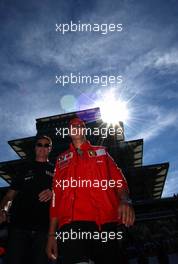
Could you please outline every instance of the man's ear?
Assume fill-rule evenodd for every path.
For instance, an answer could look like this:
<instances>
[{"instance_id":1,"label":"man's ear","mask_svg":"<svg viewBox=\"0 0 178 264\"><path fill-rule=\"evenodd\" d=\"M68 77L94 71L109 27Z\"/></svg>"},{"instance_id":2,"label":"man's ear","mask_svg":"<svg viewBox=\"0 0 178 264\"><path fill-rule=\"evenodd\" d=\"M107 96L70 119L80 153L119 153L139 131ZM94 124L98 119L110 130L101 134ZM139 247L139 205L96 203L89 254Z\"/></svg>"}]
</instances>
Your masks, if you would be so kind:
<instances>
[{"instance_id":1,"label":"man's ear","mask_svg":"<svg viewBox=\"0 0 178 264\"><path fill-rule=\"evenodd\" d=\"M49 154L52 150L52 146L50 146L49 150Z\"/></svg>"}]
</instances>

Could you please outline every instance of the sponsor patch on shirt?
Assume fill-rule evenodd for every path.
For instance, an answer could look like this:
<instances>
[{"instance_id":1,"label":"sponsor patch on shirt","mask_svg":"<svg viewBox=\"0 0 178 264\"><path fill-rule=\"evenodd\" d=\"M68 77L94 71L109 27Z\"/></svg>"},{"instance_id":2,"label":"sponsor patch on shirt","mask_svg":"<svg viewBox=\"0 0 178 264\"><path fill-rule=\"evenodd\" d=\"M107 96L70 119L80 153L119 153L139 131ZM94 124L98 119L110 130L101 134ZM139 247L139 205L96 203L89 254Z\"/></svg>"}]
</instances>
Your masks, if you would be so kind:
<instances>
[{"instance_id":1,"label":"sponsor patch on shirt","mask_svg":"<svg viewBox=\"0 0 178 264\"><path fill-rule=\"evenodd\" d=\"M52 171L47 171L46 169L46 175L48 175L52 177L53 177L54 173L50 172Z\"/></svg>"},{"instance_id":2,"label":"sponsor patch on shirt","mask_svg":"<svg viewBox=\"0 0 178 264\"><path fill-rule=\"evenodd\" d=\"M103 160L98 160L95 162L99 163L103 163Z\"/></svg>"},{"instance_id":3,"label":"sponsor patch on shirt","mask_svg":"<svg viewBox=\"0 0 178 264\"><path fill-rule=\"evenodd\" d=\"M59 160L60 162L68 160L72 158L73 156L73 152L70 152L64 155L61 155L59 158Z\"/></svg>"},{"instance_id":4,"label":"sponsor patch on shirt","mask_svg":"<svg viewBox=\"0 0 178 264\"><path fill-rule=\"evenodd\" d=\"M64 154L66 155L61 155L59 158L59 164L61 169L66 167L70 162L70 161L73 157L73 152L69 152L69 153Z\"/></svg>"},{"instance_id":5,"label":"sponsor patch on shirt","mask_svg":"<svg viewBox=\"0 0 178 264\"><path fill-rule=\"evenodd\" d=\"M105 149L97 149L99 150L94 151L96 150L89 150L88 153L89 157L94 157L99 156L106 155L106 153Z\"/></svg>"},{"instance_id":6,"label":"sponsor patch on shirt","mask_svg":"<svg viewBox=\"0 0 178 264\"><path fill-rule=\"evenodd\" d=\"M26 181L30 180L34 178L34 174L33 170L29 170L26 175L26 177L24 177L25 182Z\"/></svg>"},{"instance_id":7,"label":"sponsor patch on shirt","mask_svg":"<svg viewBox=\"0 0 178 264\"><path fill-rule=\"evenodd\" d=\"M33 179L33 176L28 176L30 177L25 177L24 180L27 181Z\"/></svg>"},{"instance_id":8,"label":"sponsor patch on shirt","mask_svg":"<svg viewBox=\"0 0 178 264\"><path fill-rule=\"evenodd\" d=\"M100 149L96 150L97 157L98 156L106 155L106 153L105 149Z\"/></svg>"},{"instance_id":9,"label":"sponsor patch on shirt","mask_svg":"<svg viewBox=\"0 0 178 264\"><path fill-rule=\"evenodd\" d=\"M89 157L93 157L97 156L96 152L93 150L88 150L88 153Z\"/></svg>"}]
</instances>

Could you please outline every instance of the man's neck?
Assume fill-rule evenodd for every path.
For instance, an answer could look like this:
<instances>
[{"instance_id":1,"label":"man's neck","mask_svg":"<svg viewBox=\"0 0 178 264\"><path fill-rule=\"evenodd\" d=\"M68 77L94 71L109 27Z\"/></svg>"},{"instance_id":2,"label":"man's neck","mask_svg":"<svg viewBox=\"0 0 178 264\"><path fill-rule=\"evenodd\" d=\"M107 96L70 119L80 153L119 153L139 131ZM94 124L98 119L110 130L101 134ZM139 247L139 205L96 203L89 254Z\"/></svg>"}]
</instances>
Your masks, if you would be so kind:
<instances>
[{"instance_id":1,"label":"man's neck","mask_svg":"<svg viewBox=\"0 0 178 264\"><path fill-rule=\"evenodd\" d=\"M86 139L75 139L77 140L73 139L73 144L75 148L80 148L81 145L85 142L86 142Z\"/></svg>"},{"instance_id":2,"label":"man's neck","mask_svg":"<svg viewBox=\"0 0 178 264\"><path fill-rule=\"evenodd\" d=\"M48 162L48 158L44 157L36 157L35 161L40 162Z\"/></svg>"}]
</instances>

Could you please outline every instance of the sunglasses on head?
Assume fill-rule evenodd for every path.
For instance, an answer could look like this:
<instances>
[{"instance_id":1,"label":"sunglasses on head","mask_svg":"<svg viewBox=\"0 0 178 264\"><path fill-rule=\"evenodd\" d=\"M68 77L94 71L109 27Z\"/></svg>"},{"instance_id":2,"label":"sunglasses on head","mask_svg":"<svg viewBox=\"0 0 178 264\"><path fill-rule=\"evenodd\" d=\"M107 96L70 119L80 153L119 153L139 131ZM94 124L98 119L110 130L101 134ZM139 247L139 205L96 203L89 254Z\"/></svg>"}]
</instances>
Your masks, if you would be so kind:
<instances>
[{"instance_id":1,"label":"sunglasses on head","mask_svg":"<svg viewBox=\"0 0 178 264\"><path fill-rule=\"evenodd\" d=\"M85 126L81 124L72 124L71 126L75 128L84 128Z\"/></svg>"},{"instance_id":2,"label":"sunglasses on head","mask_svg":"<svg viewBox=\"0 0 178 264\"><path fill-rule=\"evenodd\" d=\"M43 147L47 148L50 147L50 144L46 143L47 144L37 143L36 146L39 147Z\"/></svg>"}]
</instances>

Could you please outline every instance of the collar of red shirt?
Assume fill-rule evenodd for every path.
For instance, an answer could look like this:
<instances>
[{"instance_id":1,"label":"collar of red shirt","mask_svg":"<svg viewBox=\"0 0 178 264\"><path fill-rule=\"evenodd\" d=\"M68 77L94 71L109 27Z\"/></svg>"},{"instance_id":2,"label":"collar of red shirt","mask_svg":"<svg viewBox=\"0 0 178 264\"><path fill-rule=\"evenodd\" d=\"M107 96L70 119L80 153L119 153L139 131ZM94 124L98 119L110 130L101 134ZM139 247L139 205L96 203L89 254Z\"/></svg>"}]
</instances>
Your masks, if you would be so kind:
<instances>
[{"instance_id":1,"label":"collar of red shirt","mask_svg":"<svg viewBox=\"0 0 178 264\"><path fill-rule=\"evenodd\" d=\"M87 139L80 147L81 150L87 150L91 148L91 144ZM73 144L72 142L70 145L70 149L71 151L75 151L76 149Z\"/></svg>"}]
</instances>

